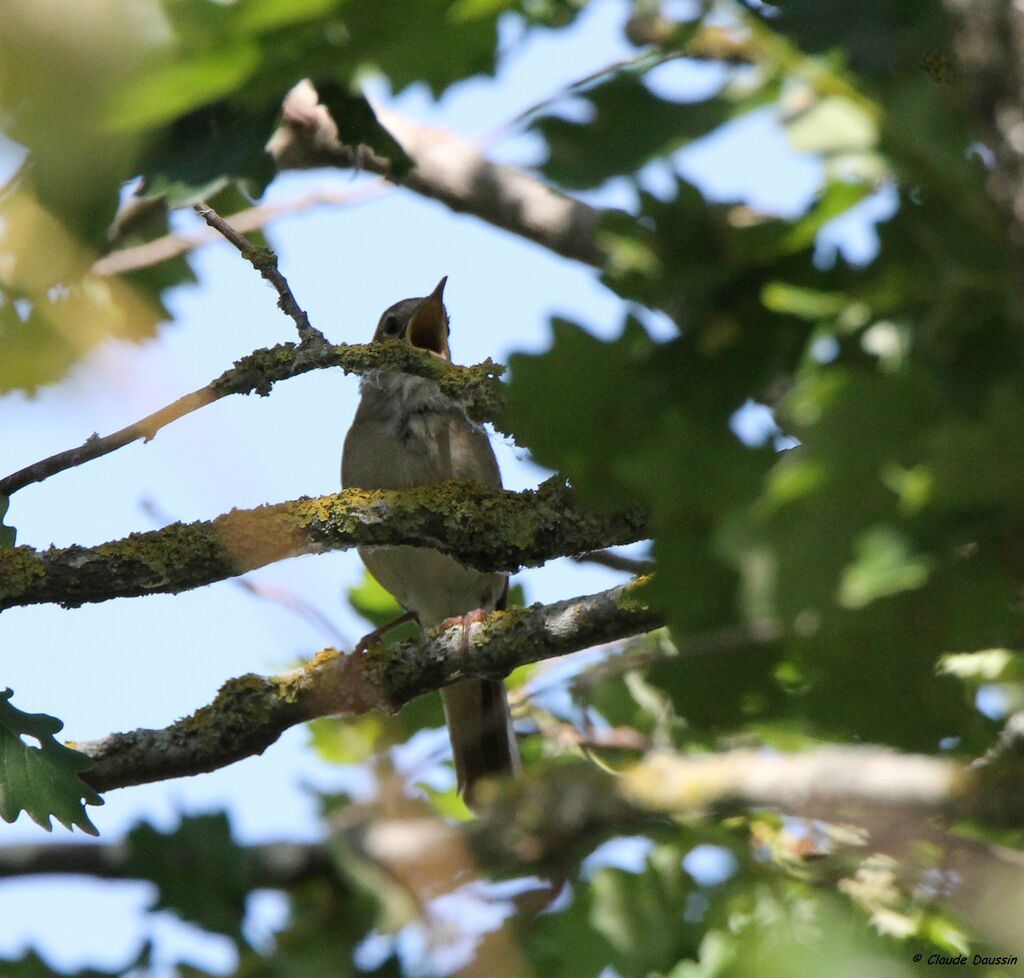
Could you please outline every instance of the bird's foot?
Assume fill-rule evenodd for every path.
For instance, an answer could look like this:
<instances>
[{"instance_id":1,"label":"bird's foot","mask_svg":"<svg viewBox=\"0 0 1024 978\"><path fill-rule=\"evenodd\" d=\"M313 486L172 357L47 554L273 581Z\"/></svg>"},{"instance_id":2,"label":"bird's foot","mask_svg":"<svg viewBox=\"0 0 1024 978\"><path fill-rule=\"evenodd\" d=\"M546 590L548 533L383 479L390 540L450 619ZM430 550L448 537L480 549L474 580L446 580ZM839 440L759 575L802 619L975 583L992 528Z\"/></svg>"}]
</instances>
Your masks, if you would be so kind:
<instances>
[{"instance_id":1,"label":"bird's foot","mask_svg":"<svg viewBox=\"0 0 1024 978\"><path fill-rule=\"evenodd\" d=\"M410 621L416 620L415 612L407 612L397 618L363 636L354 646L352 654L356 656L364 656L368 649L390 631Z\"/></svg>"},{"instance_id":2,"label":"bird's foot","mask_svg":"<svg viewBox=\"0 0 1024 978\"><path fill-rule=\"evenodd\" d=\"M444 619L441 623L441 629L444 630L450 627L461 626L460 653L464 658L469 652L469 630L472 625L483 622L488 617L488 612L482 608L478 608L462 615L454 616Z\"/></svg>"}]
</instances>

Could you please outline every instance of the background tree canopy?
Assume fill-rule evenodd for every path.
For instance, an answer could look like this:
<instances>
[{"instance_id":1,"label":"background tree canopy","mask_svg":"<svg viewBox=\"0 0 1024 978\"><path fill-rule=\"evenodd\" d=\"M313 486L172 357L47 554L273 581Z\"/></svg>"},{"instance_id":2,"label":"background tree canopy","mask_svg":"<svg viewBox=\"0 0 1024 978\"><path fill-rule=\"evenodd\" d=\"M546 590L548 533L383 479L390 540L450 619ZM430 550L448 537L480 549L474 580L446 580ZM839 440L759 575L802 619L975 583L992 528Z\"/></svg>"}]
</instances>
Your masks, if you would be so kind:
<instances>
[{"instance_id":1,"label":"background tree canopy","mask_svg":"<svg viewBox=\"0 0 1024 978\"><path fill-rule=\"evenodd\" d=\"M0 407L6 419L0 495L0 600L7 691L0 694L0 813L12 842L0 851L3 975L532 975L558 978L909 975L926 966L989 975L1017 973L1024 894L1024 662L1020 597L1024 575L1024 16L1009 0L806 3L537 0L104 0L7 3L0 46ZM336 461L356 387L335 368L425 373L498 431L508 492L337 493ZM519 576L510 611L483 624L469 664L452 636L397 632L356 676L334 649L396 613L392 600L350 560L285 558L414 540L508 572L575 557ZM436 688L472 671L510 675L525 772L470 816L454 793ZM428 288L448 272L456 361L483 365L445 370L414 355L363 346L382 307ZM57 886L33 892L27 876L89 877L89 895L145 880L146 920L94 922L135 950L55 952L76 931ZM203 201L252 239L212 260L196 249L217 237L191 210ZM433 126L436 100L472 119L473 138ZM52 820L102 837L95 845L40 838ZM222 806L250 796L264 822ZM287 322L245 258L274 283Z\"/></svg>"}]
</instances>

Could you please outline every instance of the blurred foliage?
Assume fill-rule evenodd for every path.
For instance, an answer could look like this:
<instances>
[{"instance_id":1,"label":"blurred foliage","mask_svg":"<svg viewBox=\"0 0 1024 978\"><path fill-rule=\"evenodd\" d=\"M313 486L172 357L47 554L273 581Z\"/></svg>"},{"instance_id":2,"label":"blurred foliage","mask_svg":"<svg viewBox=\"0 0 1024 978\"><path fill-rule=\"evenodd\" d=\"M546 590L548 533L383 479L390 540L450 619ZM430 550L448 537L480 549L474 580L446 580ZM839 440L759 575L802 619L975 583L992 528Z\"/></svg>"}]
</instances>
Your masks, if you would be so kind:
<instances>
[{"instance_id":1,"label":"blurred foliage","mask_svg":"<svg viewBox=\"0 0 1024 978\"><path fill-rule=\"evenodd\" d=\"M437 696L422 697L396 716L315 721L309 736L320 757L367 774L364 795L324 802L332 874L290 888L288 921L270 946L252 944L243 922L256 871L219 815L187 820L172 834L141 825L128 838L132 873L158 886L155 906L237 942L239 976L443 974L479 965L478 973L563 977L910 976L914 954L1013 953L984 942L1012 932L994 910L969 933L936 859L923 844L899 862L870 850L856 830L759 814L647 820L617 830L593 820L616 807L612 775L589 807L575 801L584 755L612 770L648 746L703 753L739 744L791 749L817 743L866 741L969 759L991 747L1007 711L1024 708L1020 645L1024 515L1024 319L1004 227L985 193L987 149L976 145L941 0L666 4L636 0L635 16L676 18L636 55L570 91L529 124L547 150L539 174L560 191L618 189L630 204L601 218L602 282L625 302L620 334L600 340L582 323L554 319L549 351L512 357L507 425L538 462L568 476L591 506L648 508L656 572L645 596L665 612L670 628L615 655L536 667L516 677L514 702L527 772L519 805L497 816L503 858L488 861L486 817L470 823L440 757L442 715ZM126 180L178 207L205 195L238 208L273 178L263 146L276 125L282 96L303 76L313 78L344 138L407 165L358 89L365 72L380 71L396 92L418 83L437 97L464 79L491 72L514 47L497 39L568 26L584 4L575 0L160 0L39 3L15 0L0 34L0 128L28 154L0 196L0 392L53 382L106 337L148 338L165 315L164 292L192 279L184 258L114 281L89 272L100 254L164 234L167 209L155 209L150 223L108 232ZM821 186L798 214L759 214L744 201L711 200L682 173L678 150L723 135L753 113L771 116L794 150L818 164ZM0 701L6 768L0 812L89 828L74 754L53 741L59 721L22 714ZM665 91L649 70L686 55L710 25L733 41L717 89L699 99ZM372 628L398 617L395 602L367 576L347 597ZM837 218L860 223L875 240L871 257L855 262L829 248ZM1 967L15 978L57 974L32 953ZM994 883L987 904L1016 922L1019 892ZM960 835L1019 848L1020 837L959 825ZM760 405L777 426L758 439L747 422ZM29 786L17 765L46 764L46 786ZM580 827L580 838L543 832L554 824ZM1005 974L967 961L956 973ZM871 222L864 208L886 202L888 215ZM522 891L487 890L492 874ZM647 327L652 311L667 317L656 337Z\"/></svg>"},{"instance_id":2,"label":"blurred foliage","mask_svg":"<svg viewBox=\"0 0 1024 978\"><path fill-rule=\"evenodd\" d=\"M247 852L233 843L227 815L221 813L184 817L176 831L164 834L147 823L140 823L128 833L126 840L126 871L130 876L148 880L156 885L158 894L150 909L154 911L169 910L181 919L240 941L247 896L256 884L255 868Z\"/></svg>"},{"instance_id":3,"label":"blurred foliage","mask_svg":"<svg viewBox=\"0 0 1024 978\"><path fill-rule=\"evenodd\" d=\"M85 805L103 805L101 797L79 778L79 773L91 767L92 761L83 754L58 742L54 737L64 726L60 720L46 714L29 714L15 708L10 702L13 690L0 690L0 818L12 823L23 810L40 826L50 832L52 816L70 830L75 826L90 835L99 834L85 811Z\"/></svg>"}]
</instances>

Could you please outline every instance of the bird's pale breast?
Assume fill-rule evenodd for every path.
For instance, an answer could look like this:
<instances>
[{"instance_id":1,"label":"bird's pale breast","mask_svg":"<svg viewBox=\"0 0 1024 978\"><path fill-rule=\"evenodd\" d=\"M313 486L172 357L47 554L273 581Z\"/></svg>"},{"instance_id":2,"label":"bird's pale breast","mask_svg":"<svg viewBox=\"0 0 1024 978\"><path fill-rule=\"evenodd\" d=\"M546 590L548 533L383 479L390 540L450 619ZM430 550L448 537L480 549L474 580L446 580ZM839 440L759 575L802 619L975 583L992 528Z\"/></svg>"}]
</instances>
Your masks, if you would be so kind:
<instances>
[{"instance_id":1,"label":"bird's pale breast","mask_svg":"<svg viewBox=\"0 0 1024 978\"><path fill-rule=\"evenodd\" d=\"M345 443L342 464L342 486L370 489L401 489L447 481L473 482L500 487L500 473L485 431L468 418L462 408L443 396L433 381L396 374L386 374L364 380L360 405ZM360 547L360 555L373 576L408 610L416 612L423 627L431 627L443 620L479 608L492 608L504 589L505 575L475 571L432 549L405 547Z\"/></svg>"}]
</instances>

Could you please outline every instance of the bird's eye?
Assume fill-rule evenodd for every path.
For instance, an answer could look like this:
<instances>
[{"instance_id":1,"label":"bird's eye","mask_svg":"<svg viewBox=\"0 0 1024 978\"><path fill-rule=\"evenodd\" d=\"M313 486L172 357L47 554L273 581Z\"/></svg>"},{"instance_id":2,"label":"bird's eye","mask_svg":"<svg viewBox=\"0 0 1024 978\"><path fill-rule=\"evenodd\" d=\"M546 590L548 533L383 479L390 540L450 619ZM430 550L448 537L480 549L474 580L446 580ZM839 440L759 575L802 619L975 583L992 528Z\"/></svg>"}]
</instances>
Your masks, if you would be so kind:
<instances>
[{"instance_id":1,"label":"bird's eye","mask_svg":"<svg viewBox=\"0 0 1024 978\"><path fill-rule=\"evenodd\" d=\"M384 321L382 329L384 336L389 337L393 337L399 334L401 327L400 320L393 314L387 316Z\"/></svg>"}]
</instances>

